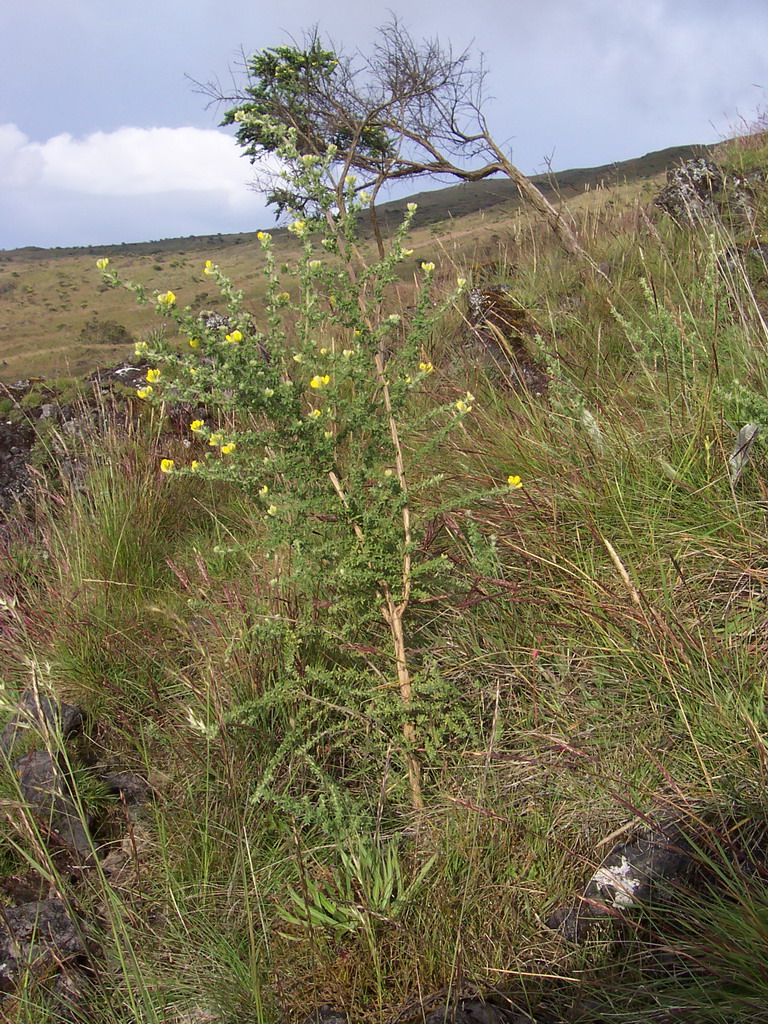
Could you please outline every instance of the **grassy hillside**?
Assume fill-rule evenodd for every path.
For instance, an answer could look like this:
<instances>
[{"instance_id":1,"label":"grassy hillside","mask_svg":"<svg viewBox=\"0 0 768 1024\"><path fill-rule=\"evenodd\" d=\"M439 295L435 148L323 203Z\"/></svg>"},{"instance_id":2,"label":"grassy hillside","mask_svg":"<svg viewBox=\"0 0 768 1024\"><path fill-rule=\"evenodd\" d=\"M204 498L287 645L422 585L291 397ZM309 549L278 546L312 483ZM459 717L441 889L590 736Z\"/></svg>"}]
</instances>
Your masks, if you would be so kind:
<instances>
[{"instance_id":1,"label":"grassy hillside","mask_svg":"<svg viewBox=\"0 0 768 1024\"><path fill-rule=\"evenodd\" d=\"M241 234L182 238L114 246L48 250L30 248L0 252L0 380L7 383L33 375L76 376L127 357L133 344L116 337L115 325L120 325L137 340L153 326L152 313L137 307L126 294L94 289L95 259L107 255L119 260L125 276L159 290L173 289L183 302L199 309L218 304L201 269L204 259L212 259L224 266L254 304L260 301L262 256L254 232ZM509 181L496 179L418 194L420 214L413 237L414 267L442 250L469 257L510 237L521 211L514 186ZM598 216L606 203L628 202L657 190L667 166L707 147L680 147L604 167L563 172L552 178L542 176L534 179L553 202L560 195L577 209L585 199ZM384 221L392 226L402 217L406 199L382 206ZM297 248L285 228L273 232L278 249L285 258Z\"/></svg>"},{"instance_id":2,"label":"grassy hillside","mask_svg":"<svg viewBox=\"0 0 768 1024\"><path fill-rule=\"evenodd\" d=\"M413 535L407 552L420 567L404 634L414 692L407 712L398 698L399 665L376 597L366 608L338 582L346 525L370 526L326 480L317 489L317 514L295 519L271 548L272 520L301 487L281 470L264 490L180 471L209 448L189 427L198 412L184 405L170 421L161 405L106 409L96 436L49 437L79 468L73 485L42 477L27 513L8 524L0 548L0 644L7 707L28 683L82 707L89 715L84 738L63 745L52 730L28 742L67 761L83 818L97 823L98 866L74 867L21 799L12 769L5 773L0 874L61 896L87 918L95 941L84 1020L98 1024L304 1021L322 1003L348 1012L350 1022L417 1022L464 999L493 996L506 1012L483 1010L490 1024L520 1020L592 1022L768 1020L766 721L768 278L757 248L768 225L766 186L755 179L751 220L738 211L686 230L650 206L658 177L585 190L568 203L599 275L565 257L553 238L528 212L499 205L413 229L413 260L435 261L433 303L419 306L411 261L386 293L384 315L394 317L390 364L425 314L447 301L412 362L414 418L401 453L411 485ZM101 290L92 267L99 252L40 258L6 254L1 279L19 347L6 346L7 377L65 365L83 369L127 352L40 334L33 350L33 325L96 314L150 340L159 322L118 290ZM671 822L692 869L642 906L622 899L576 943L544 923L556 909L572 904L612 848ZM260 315L263 248L247 237L197 252L109 254L123 276L177 292L180 304L220 308L202 259L221 264ZM503 290L502 319L473 333L463 299L450 300L457 277ZM16 1022L62 1020L44 1006L50 978L31 971L5 1011ZM133 808L93 780L97 766L147 777L155 798ZM717 157L738 171L768 169L767 139L759 135L727 146ZM294 279L286 278L284 377L306 369L290 356L303 337ZM332 467L343 481L357 450L390 442L362 425ZM385 508L394 470L359 481L363 500ZM738 475L731 453L747 422L762 431ZM244 430L239 459L263 418L225 415L218 429ZM407 781L410 754L421 767L424 807L416 810ZM536 367L548 383L537 393L519 386L521 359ZM298 258L296 240L275 236L277 264ZM332 338L327 345L356 345L352 327ZM410 715L417 740L410 750L401 725ZM392 556L384 517L380 558ZM173 459L177 472L159 473L160 459ZM392 522L402 508L393 489Z\"/></svg>"}]
</instances>

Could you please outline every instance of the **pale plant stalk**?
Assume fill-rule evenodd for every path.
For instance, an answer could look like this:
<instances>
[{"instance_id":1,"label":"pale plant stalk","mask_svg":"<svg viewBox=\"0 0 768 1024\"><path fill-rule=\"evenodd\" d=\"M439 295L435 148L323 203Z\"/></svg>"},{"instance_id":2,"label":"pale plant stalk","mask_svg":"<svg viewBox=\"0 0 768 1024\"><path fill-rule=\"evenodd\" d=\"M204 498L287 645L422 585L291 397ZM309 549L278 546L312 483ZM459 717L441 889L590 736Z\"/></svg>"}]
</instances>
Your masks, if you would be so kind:
<instances>
[{"instance_id":1,"label":"pale plant stalk","mask_svg":"<svg viewBox=\"0 0 768 1024\"><path fill-rule=\"evenodd\" d=\"M387 581L381 581L382 615L389 629L394 653L399 691L404 708L408 711L413 701L413 686L405 638L404 621L410 602L412 579L412 558L411 551L412 535L408 485L398 426L392 407L383 353L379 352L374 357L375 369L388 419L390 437L395 457L395 466L400 487L405 497L402 511L403 547L402 570L402 597L399 602L394 599ZM402 724L402 732L406 747L405 754L411 800L414 809L420 811L424 808L421 780L421 767L415 752L417 737L415 726L409 717ZM336 473L331 470L329 480L345 508L349 507L348 500ZM354 266L347 262L347 271L353 283L358 279ZM359 541L365 541L360 525L355 523L353 529ZM362 314L366 313L363 296L358 293L358 301ZM339 230L330 216L327 221L339 238ZM364 264L358 249L354 246L354 256ZM373 327L366 316L369 327Z\"/></svg>"}]
</instances>

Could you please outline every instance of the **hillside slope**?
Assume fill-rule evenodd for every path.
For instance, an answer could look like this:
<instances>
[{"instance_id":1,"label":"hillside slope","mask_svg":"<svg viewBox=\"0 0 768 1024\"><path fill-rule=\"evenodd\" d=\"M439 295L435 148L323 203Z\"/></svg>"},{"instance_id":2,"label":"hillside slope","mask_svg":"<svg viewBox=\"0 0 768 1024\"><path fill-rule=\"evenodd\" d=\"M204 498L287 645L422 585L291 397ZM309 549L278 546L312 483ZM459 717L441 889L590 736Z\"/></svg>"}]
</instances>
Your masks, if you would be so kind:
<instances>
[{"instance_id":1,"label":"hillside slope","mask_svg":"<svg viewBox=\"0 0 768 1024\"><path fill-rule=\"evenodd\" d=\"M18 1024L589 1024L768 1021L768 558L768 250L768 136L758 136L717 154L731 176L705 192L701 219L674 220L651 203L659 177L583 192L572 200L576 225L600 273L573 262L536 218L502 204L413 229L426 268L406 248L363 275L356 255L330 265L317 234L303 251L282 236L193 254L112 253L104 274L137 275L193 304L215 301L216 260L246 290L255 321L231 303L238 325L183 316L170 296L131 328L143 332L145 361L120 400L20 409L40 432L24 500L0 531L0 1016ZM98 292L93 253L18 263L23 307L39 324L73 298L129 322L119 286ZM275 248L271 298L264 302L260 266Z\"/></svg>"},{"instance_id":2,"label":"hillside slope","mask_svg":"<svg viewBox=\"0 0 768 1024\"><path fill-rule=\"evenodd\" d=\"M127 357L133 344L123 334L135 339L152 326L151 313L134 305L124 293L100 293L94 266L96 258L107 255L120 262L122 274L157 290L173 289L183 302L197 307L216 306L216 299L200 269L205 258L214 259L239 281L250 301L257 302L262 291L262 254L254 231L233 235L203 236L107 246L49 250L29 248L0 252L0 380L10 382L33 375L80 375ZM419 211L412 238L416 262L442 252L460 263L473 258L489 240L492 246L513 230L514 218L524 212L511 181L492 179L416 194ZM630 203L659 187L666 168L707 147L687 146L672 148L631 160L595 168L572 170L533 179L552 201L565 200L576 210L585 202L597 211L607 203ZM403 199L381 205L384 220L391 227L400 222L408 200ZM272 231L279 254L295 252L295 242L284 228ZM362 236L369 235L363 220Z\"/></svg>"}]
</instances>

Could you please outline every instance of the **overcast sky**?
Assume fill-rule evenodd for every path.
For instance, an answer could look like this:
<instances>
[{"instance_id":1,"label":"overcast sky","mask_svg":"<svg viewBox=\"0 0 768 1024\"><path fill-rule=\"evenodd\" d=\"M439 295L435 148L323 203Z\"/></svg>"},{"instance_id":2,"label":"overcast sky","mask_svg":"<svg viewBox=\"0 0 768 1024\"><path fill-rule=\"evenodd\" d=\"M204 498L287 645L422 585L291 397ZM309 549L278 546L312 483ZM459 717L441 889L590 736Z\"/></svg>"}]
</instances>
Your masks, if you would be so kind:
<instances>
[{"instance_id":1,"label":"overcast sky","mask_svg":"<svg viewBox=\"0 0 768 1024\"><path fill-rule=\"evenodd\" d=\"M231 129L218 129L221 111L209 108L188 79L227 81L240 53L289 42L315 23L347 50L365 49L392 9L416 38L436 36L460 50L472 43L488 64L489 118L497 138L507 141L515 163L528 174L544 170L549 160L555 169L602 165L673 145L719 141L742 119L750 122L768 103L768 0L474 0L390 0L384 5L348 0L174 0L0 0L0 247L106 244L186 235L256 230L274 223L259 195L247 187L253 171L233 141Z\"/></svg>"}]
</instances>

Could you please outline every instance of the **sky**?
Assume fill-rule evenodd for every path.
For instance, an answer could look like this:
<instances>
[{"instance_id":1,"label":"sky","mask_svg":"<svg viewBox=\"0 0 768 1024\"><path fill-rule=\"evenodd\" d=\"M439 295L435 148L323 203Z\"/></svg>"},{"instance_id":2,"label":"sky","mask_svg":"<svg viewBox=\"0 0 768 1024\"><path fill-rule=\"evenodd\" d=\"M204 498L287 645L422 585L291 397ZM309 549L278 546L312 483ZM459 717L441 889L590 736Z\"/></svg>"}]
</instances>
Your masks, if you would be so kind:
<instances>
[{"instance_id":1,"label":"sky","mask_svg":"<svg viewBox=\"0 0 768 1024\"><path fill-rule=\"evenodd\" d=\"M436 37L460 51L470 45L488 66L486 114L495 134L524 173L608 164L671 146L720 141L768 110L768 0L474 0L387 0L386 7L365 0L184 0L27 0L0 0L0 248L104 245L190 235L252 231L273 226L274 217L253 185L253 168L236 146L232 130L219 127L223 108L211 107L192 83L217 79L228 89L243 53L292 42L314 25L346 51L366 52L392 11L416 39Z\"/></svg>"}]
</instances>

